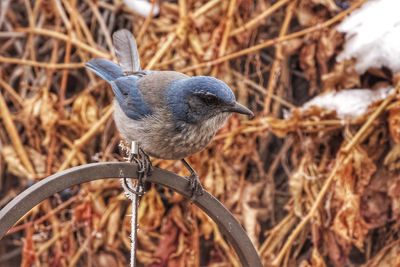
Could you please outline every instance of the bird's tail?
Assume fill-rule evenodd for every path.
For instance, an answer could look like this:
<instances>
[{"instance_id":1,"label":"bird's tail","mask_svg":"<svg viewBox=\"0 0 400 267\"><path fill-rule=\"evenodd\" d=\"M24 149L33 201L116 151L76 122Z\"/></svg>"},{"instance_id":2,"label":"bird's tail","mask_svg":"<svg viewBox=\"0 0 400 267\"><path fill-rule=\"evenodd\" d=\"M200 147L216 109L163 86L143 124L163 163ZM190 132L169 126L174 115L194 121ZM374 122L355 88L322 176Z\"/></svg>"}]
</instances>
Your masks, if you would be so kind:
<instances>
[{"instance_id":1,"label":"bird's tail","mask_svg":"<svg viewBox=\"0 0 400 267\"><path fill-rule=\"evenodd\" d=\"M100 58L96 58L87 62L85 66L92 71L97 75L103 79L109 82L111 82L115 80L120 77L124 76L123 72L120 66L117 64L109 60Z\"/></svg>"}]
</instances>

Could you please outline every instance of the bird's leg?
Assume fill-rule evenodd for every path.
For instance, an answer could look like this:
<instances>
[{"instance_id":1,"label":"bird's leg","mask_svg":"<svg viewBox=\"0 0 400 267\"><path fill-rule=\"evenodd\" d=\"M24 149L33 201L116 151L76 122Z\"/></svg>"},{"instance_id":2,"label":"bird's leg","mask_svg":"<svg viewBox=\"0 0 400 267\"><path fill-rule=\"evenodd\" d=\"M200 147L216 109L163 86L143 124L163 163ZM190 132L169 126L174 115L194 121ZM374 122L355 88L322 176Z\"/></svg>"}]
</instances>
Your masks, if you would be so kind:
<instances>
[{"instance_id":1,"label":"bird's leg","mask_svg":"<svg viewBox=\"0 0 400 267\"><path fill-rule=\"evenodd\" d=\"M124 184L127 189L133 193L138 195L142 195L151 188L151 184L148 182L146 182L147 177L151 175L153 170L151 161L148 155L140 148L136 142L132 142L131 149L129 156L129 162L135 162L138 166L138 186L134 189L129 187L125 177L124 180Z\"/></svg>"},{"instance_id":2,"label":"bird's leg","mask_svg":"<svg viewBox=\"0 0 400 267\"><path fill-rule=\"evenodd\" d=\"M139 159L139 147L138 142L134 141L131 142L131 147L128 158L130 163L131 162L135 162L138 166L137 174L138 176L138 181L136 185L134 185L132 181L127 178L122 178L123 183L123 187L126 193L127 197L133 200L135 197L142 196L144 193L144 189L142 179L143 181L144 171L144 166L143 162Z\"/></svg>"},{"instance_id":3,"label":"bird's leg","mask_svg":"<svg viewBox=\"0 0 400 267\"><path fill-rule=\"evenodd\" d=\"M189 170L190 174L189 179L189 186L192 192L191 198L192 200L196 198L196 196L200 196L204 194L203 193L204 190L200 182L200 181L199 177L195 171L185 159L181 159L181 161L187 170Z\"/></svg>"},{"instance_id":4,"label":"bird's leg","mask_svg":"<svg viewBox=\"0 0 400 267\"><path fill-rule=\"evenodd\" d=\"M147 177L151 176L152 175L153 167L151 161L149 157L143 150L144 149L139 148L138 152L138 159L140 168L139 172L141 172L140 176L139 177L139 182L143 187L145 192L151 189L151 184L150 182L146 182Z\"/></svg>"},{"instance_id":5,"label":"bird's leg","mask_svg":"<svg viewBox=\"0 0 400 267\"><path fill-rule=\"evenodd\" d=\"M146 174L145 176L147 177L152 175L153 167L150 159L148 155L142 150L144 149L139 148L139 152L141 160L142 160L143 166L143 170Z\"/></svg>"}]
</instances>

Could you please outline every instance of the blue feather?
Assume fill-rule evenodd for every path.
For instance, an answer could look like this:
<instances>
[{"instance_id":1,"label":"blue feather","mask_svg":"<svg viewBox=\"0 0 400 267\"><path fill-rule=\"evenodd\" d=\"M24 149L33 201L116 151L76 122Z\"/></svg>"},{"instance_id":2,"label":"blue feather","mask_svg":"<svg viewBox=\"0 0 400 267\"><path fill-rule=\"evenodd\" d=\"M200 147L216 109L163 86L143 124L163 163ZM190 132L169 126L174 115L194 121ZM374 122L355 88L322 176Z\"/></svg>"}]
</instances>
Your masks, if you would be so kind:
<instances>
[{"instance_id":1,"label":"blue feather","mask_svg":"<svg viewBox=\"0 0 400 267\"><path fill-rule=\"evenodd\" d=\"M103 79L109 82L115 95L117 101L127 116L132 119L139 120L146 116L151 115L152 111L148 105L144 100L141 92L137 87L137 81L140 77L135 75L125 76L120 66L112 61L106 59L96 58L86 63L86 67L91 70ZM147 72L142 72L141 75L147 74Z\"/></svg>"},{"instance_id":2,"label":"blue feather","mask_svg":"<svg viewBox=\"0 0 400 267\"><path fill-rule=\"evenodd\" d=\"M118 78L114 81L110 82L117 101L126 115L130 118L136 120L140 120L145 117L150 115L153 113L151 109L148 104L144 101L143 96L140 90L138 89L137 84L139 77L132 75Z\"/></svg>"},{"instance_id":3,"label":"blue feather","mask_svg":"<svg viewBox=\"0 0 400 267\"><path fill-rule=\"evenodd\" d=\"M109 60L100 58L95 58L86 63L86 67L91 70L103 79L109 82L113 81L120 77L124 75L122 70L120 66L117 64Z\"/></svg>"}]
</instances>

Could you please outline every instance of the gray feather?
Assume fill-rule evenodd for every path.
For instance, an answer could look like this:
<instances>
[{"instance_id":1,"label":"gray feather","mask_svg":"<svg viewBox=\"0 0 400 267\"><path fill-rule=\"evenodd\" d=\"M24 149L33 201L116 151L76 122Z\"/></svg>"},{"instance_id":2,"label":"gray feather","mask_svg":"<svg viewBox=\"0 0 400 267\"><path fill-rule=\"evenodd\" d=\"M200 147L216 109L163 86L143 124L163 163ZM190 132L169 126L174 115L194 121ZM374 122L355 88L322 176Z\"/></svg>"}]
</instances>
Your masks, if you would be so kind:
<instances>
[{"instance_id":1,"label":"gray feather","mask_svg":"<svg viewBox=\"0 0 400 267\"><path fill-rule=\"evenodd\" d=\"M116 55L123 71L126 74L131 74L137 72L141 70L140 64L140 60L136 42L134 37L127 29L123 29L118 31L113 34L113 39Z\"/></svg>"},{"instance_id":2,"label":"gray feather","mask_svg":"<svg viewBox=\"0 0 400 267\"><path fill-rule=\"evenodd\" d=\"M123 76L124 74L121 69L121 67L117 64L109 60L100 58L95 58L86 63L86 67L95 73L100 77L105 80L109 82L116 80L118 78Z\"/></svg>"},{"instance_id":3,"label":"gray feather","mask_svg":"<svg viewBox=\"0 0 400 267\"><path fill-rule=\"evenodd\" d=\"M128 117L134 120L139 120L146 116L152 115L152 111L150 107L143 98L143 94L137 86L137 81L139 78L133 75L121 77L111 82L112 88L115 95L117 101Z\"/></svg>"}]
</instances>

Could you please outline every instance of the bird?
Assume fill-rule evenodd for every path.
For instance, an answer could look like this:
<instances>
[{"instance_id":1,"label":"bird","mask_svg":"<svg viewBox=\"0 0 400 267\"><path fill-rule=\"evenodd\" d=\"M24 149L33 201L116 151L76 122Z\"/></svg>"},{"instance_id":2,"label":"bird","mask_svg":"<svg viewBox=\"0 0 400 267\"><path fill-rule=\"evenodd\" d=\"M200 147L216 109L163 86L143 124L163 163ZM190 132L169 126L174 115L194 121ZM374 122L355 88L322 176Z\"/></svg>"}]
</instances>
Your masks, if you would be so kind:
<instances>
[{"instance_id":1,"label":"bird","mask_svg":"<svg viewBox=\"0 0 400 267\"><path fill-rule=\"evenodd\" d=\"M129 30L121 29L113 33L113 43L119 64L107 59L99 58L92 59L85 64L86 68L93 72L101 78L109 83L115 96L114 101L114 120L117 128L123 138L129 142L136 141L145 154L156 158L170 160L181 160L185 167L190 171L189 186L193 197L203 194L203 188L196 172L188 163L185 158L206 148L216 133L224 124L232 113L237 113L254 117L253 112L243 105L237 102L234 93L226 83L214 77L208 76L191 76L174 71L141 70L140 59L135 38Z\"/></svg>"}]
</instances>

